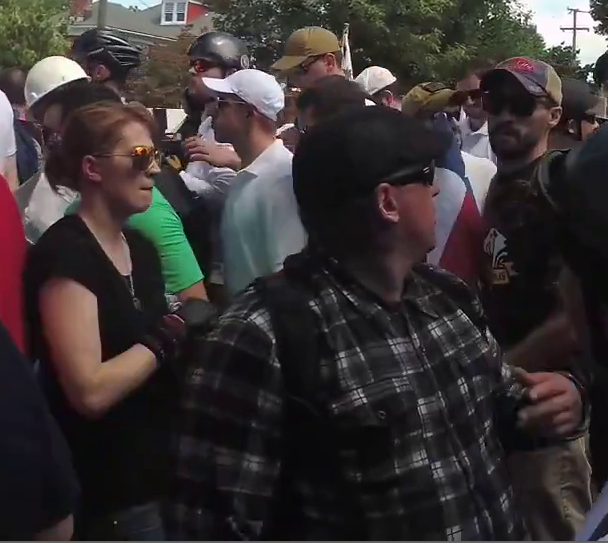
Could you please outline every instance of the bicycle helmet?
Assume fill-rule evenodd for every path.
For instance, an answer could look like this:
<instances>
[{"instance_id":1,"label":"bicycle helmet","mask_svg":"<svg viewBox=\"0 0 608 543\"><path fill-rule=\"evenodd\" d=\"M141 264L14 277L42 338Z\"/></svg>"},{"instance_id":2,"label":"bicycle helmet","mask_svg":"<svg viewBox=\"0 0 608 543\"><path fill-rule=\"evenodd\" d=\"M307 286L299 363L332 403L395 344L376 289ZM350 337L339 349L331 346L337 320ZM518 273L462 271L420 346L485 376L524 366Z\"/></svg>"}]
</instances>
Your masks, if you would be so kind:
<instances>
[{"instance_id":1,"label":"bicycle helmet","mask_svg":"<svg viewBox=\"0 0 608 543\"><path fill-rule=\"evenodd\" d=\"M211 61L224 68L237 70L246 69L251 67L251 60L247 45L240 39L228 33L216 31L211 31L201 35L193 41L188 50L187 54L192 59L202 59Z\"/></svg>"},{"instance_id":2,"label":"bicycle helmet","mask_svg":"<svg viewBox=\"0 0 608 543\"><path fill-rule=\"evenodd\" d=\"M71 50L71 55L76 58L88 61L96 61L106 65L112 74L127 74L130 70L140 66L142 53L140 49L130 43L125 39L118 36L109 31L95 28L86 31L74 40Z\"/></svg>"}]
</instances>

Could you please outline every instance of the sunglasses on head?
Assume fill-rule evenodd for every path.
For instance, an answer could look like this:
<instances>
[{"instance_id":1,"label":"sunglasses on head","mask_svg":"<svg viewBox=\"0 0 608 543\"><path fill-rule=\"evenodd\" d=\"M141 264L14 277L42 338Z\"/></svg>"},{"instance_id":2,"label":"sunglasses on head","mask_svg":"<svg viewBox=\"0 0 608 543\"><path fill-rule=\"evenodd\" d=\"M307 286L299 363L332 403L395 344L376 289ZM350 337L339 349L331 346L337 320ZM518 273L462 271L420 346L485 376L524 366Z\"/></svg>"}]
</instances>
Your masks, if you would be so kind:
<instances>
[{"instance_id":1,"label":"sunglasses on head","mask_svg":"<svg viewBox=\"0 0 608 543\"><path fill-rule=\"evenodd\" d=\"M126 157L132 159L132 165L134 170L145 172L149 171L155 164L159 164L161 160L161 152L154 147L150 146L135 146L130 153L126 154L113 153L109 154L97 154L92 156L103 158L112 157Z\"/></svg>"},{"instance_id":2,"label":"sunglasses on head","mask_svg":"<svg viewBox=\"0 0 608 543\"><path fill-rule=\"evenodd\" d=\"M430 187L433 185L435 177L435 162L433 161L425 165L418 164L414 165L410 165L399 170L390 175L379 180L378 183L386 183L393 186L405 186L411 184L422 184Z\"/></svg>"},{"instance_id":3,"label":"sunglasses on head","mask_svg":"<svg viewBox=\"0 0 608 543\"><path fill-rule=\"evenodd\" d=\"M549 96L537 97L527 93L522 93L510 95L499 92L484 92L482 98L482 107L489 115L498 116L507 111L516 117L524 118L529 117L533 114L539 104L548 104Z\"/></svg>"}]
</instances>

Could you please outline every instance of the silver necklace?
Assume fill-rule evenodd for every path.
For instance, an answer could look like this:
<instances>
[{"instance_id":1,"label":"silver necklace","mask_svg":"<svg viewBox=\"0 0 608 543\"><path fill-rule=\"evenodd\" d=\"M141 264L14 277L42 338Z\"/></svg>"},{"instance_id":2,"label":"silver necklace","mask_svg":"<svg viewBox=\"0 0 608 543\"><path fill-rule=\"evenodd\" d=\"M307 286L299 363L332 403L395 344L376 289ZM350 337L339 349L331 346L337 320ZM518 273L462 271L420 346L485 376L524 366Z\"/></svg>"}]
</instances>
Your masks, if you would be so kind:
<instances>
[{"instance_id":1,"label":"silver necklace","mask_svg":"<svg viewBox=\"0 0 608 543\"><path fill-rule=\"evenodd\" d=\"M128 271L127 278L127 285L133 301L134 305L136 309L141 310L141 304L140 300L136 297L135 293L132 270L132 263L130 255L130 250L126 239L124 235L125 234L121 234L123 242L123 255L127 264Z\"/></svg>"}]
</instances>

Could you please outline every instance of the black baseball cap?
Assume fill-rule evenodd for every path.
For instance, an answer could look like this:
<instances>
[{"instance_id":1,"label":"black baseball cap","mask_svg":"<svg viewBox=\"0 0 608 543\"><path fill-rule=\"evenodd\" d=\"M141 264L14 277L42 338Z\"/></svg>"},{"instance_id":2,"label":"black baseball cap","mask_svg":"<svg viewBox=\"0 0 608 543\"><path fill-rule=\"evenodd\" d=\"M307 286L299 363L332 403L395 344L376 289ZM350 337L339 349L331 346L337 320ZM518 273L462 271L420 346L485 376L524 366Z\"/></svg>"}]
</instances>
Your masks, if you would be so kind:
<instances>
[{"instance_id":1,"label":"black baseball cap","mask_svg":"<svg viewBox=\"0 0 608 543\"><path fill-rule=\"evenodd\" d=\"M379 105L354 107L313 126L301 139L296 149L292 165L294 189L299 207L305 212L339 205L351 199L373 191L383 180L401 170L419 165L423 169L442 156L448 149L452 140L452 135L429 127L417 119L404 116L401 112L395 109Z\"/></svg>"}]
</instances>

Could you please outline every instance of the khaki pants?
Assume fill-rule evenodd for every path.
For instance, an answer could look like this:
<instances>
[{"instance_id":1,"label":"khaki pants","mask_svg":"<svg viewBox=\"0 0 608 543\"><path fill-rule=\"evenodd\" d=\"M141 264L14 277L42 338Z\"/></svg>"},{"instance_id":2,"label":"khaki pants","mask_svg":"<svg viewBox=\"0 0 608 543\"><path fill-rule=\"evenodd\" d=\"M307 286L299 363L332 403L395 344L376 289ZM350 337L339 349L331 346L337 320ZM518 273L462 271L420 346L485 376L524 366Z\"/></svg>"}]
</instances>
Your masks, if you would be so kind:
<instances>
[{"instance_id":1,"label":"khaki pants","mask_svg":"<svg viewBox=\"0 0 608 543\"><path fill-rule=\"evenodd\" d=\"M513 453L507 460L515 493L533 541L560 541L573 540L577 529L583 521L585 516L591 505L591 471L586 449L587 437L581 438L551 447L534 451Z\"/></svg>"}]
</instances>

